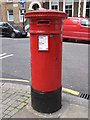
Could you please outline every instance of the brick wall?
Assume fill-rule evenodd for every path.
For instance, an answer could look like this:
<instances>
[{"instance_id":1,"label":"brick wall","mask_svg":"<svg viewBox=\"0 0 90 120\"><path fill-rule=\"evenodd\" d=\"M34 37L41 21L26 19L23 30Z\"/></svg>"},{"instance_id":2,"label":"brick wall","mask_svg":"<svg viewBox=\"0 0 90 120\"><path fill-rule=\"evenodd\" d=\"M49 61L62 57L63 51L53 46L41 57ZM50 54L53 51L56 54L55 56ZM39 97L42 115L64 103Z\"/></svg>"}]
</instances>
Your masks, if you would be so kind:
<instances>
[{"instance_id":1,"label":"brick wall","mask_svg":"<svg viewBox=\"0 0 90 120\"><path fill-rule=\"evenodd\" d=\"M3 1L1 7L0 5L2 12L0 11L0 15L2 13L3 17L2 15L2 21L6 21L4 22L8 21L8 17L7 12L9 10L13 10L13 15L14 21L12 21L16 24L19 24L20 22L20 10L21 6L19 2L10 3L4 2ZM26 11L28 11L29 5L31 3L27 2L25 4ZM12 5L14 5L16 4L19 6L16 7ZM0 18L1 18L1 17L0 16Z\"/></svg>"},{"instance_id":2,"label":"brick wall","mask_svg":"<svg viewBox=\"0 0 90 120\"><path fill-rule=\"evenodd\" d=\"M78 2L74 2L74 16L77 17L78 15Z\"/></svg>"},{"instance_id":3,"label":"brick wall","mask_svg":"<svg viewBox=\"0 0 90 120\"><path fill-rule=\"evenodd\" d=\"M2 21L5 21L6 23L7 19L7 15L6 8L6 3L4 2L2 2L1 6L2 14L1 12L2 16Z\"/></svg>"},{"instance_id":4,"label":"brick wall","mask_svg":"<svg viewBox=\"0 0 90 120\"><path fill-rule=\"evenodd\" d=\"M8 10L13 10L13 4L11 3L7 3L5 4L6 8L6 21L8 21Z\"/></svg>"},{"instance_id":5,"label":"brick wall","mask_svg":"<svg viewBox=\"0 0 90 120\"><path fill-rule=\"evenodd\" d=\"M19 24L20 20L19 13L20 15L19 11L20 13L20 4L18 2L14 2L16 3L13 3L13 12L14 22L15 24ZM15 5L18 5L18 7L15 7Z\"/></svg>"},{"instance_id":6,"label":"brick wall","mask_svg":"<svg viewBox=\"0 0 90 120\"><path fill-rule=\"evenodd\" d=\"M62 11L63 11L63 2L59 2L59 10Z\"/></svg>"},{"instance_id":7,"label":"brick wall","mask_svg":"<svg viewBox=\"0 0 90 120\"><path fill-rule=\"evenodd\" d=\"M84 2L81 2L80 14L81 18L83 15L83 8Z\"/></svg>"},{"instance_id":8,"label":"brick wall","mask_svg":"<svg viewBox=\"0 0 90 120\"><path fill-rule=\"evenodd\" d=\"M3 1L0 6L0 10L1 8L0 12L0 16L3 16L1 17L0 17L0 21L8 21L7 12L7 10L13 10L14 22L16 24L20 24L20 15L19 17L20 12L19 14L21 6L19 2L10 3L6 2L4 1L6 0L3 0ZM49 9L49 2L47 2L43 3L42 0L36 0L40 2L41 6L47 9ZM74 16L78 16L78 3L76 2L74 2ZM28 0L26 0L25 6L26 12L28 11L30 3ZM62 11L63 11L63 2L59 2L59 10ZM83 15L83 1L81 4L81 13L80 13L82 17ZM13 4L18 4L18 7L13 7Z\"/></svg>"}]
</instances>

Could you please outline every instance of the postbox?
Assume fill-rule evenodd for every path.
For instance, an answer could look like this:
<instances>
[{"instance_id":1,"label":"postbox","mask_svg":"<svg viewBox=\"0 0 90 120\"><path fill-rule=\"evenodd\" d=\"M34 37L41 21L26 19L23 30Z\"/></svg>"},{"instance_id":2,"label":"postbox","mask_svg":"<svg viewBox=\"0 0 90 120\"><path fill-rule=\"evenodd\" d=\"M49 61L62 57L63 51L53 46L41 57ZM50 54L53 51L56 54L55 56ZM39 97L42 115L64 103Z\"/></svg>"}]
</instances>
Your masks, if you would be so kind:
<instances>
[{"instance_id":1,"label":"postbox","mask_svg":"<svg viewBox=\"0 0 90 120\"><path fill-rule=\"evenodd\" d=\"M28 12L25 14L25 18L29 18L30 30L30 43L31 61L31 106L36 110L43 113L52 113L60 109L62 105L61 106L62 90L61 78L62 68L62 20L66 18L67 16L67 14L63 12L52 10L35 10L37 11L32 11Z\"/></svg>"}]
</instances>

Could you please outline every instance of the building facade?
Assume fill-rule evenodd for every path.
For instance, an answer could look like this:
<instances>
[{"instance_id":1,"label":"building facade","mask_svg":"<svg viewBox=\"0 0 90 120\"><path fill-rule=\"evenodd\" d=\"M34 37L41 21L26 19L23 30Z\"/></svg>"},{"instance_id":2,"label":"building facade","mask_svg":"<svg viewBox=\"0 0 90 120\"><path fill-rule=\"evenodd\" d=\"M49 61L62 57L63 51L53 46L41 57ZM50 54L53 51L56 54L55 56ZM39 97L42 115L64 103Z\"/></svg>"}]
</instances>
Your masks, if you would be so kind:
<instances>
[{"instance_id":1,"label":"building facade","mask_svg":"<svg viewBox=\"0 0 90 120\"><path fill-rule=\"evenodd\" d=\"M72 16L81 17L88 17L89 19L90 15L90 0L25 0L24 8L26 9L26 12L31 10L33 9L35 10L39 8L51 9L49 10L53 9L65 12L67 13L69 17L74 17ZM1 8L0 13L0 21L11 22L17 24L22 24L23 20L23 16L20 11L20 10L22 7L19 2L19 0L1 0L0 3L0 10ZM24 21L26 22L25 18Z\"/></svg>"}]
</instances>

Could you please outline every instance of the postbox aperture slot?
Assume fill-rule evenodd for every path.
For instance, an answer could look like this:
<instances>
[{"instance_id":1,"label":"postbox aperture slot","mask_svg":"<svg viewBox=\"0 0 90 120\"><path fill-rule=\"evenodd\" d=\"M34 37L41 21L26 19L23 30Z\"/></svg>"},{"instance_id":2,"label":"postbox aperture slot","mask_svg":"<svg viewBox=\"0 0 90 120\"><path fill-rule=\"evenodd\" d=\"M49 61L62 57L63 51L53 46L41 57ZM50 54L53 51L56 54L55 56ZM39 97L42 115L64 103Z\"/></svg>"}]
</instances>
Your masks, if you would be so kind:
<instances>
[{"instance_id":1,"label":"postbox aperture slot","mask_svg":"<svg viewBox=\"0 0 90 120\"><path fill-rule=\"evenodd\" d=\"M41 20L36 23L39 25L45 25L43 24L48 25L50 24L50 21L45 20Z\"/></svg>"}]
</instances>

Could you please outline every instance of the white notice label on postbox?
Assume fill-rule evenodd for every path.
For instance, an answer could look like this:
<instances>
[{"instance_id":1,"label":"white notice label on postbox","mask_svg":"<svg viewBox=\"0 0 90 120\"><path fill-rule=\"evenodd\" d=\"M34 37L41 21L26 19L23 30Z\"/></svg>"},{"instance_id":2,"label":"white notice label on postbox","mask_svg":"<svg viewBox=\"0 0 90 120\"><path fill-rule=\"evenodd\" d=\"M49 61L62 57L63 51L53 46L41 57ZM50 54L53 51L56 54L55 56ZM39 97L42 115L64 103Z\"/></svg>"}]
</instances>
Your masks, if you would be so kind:
<instances>
[{"instance_id":1,"label":"white notice label on postbox","mask_svg":"<svg viewBox=\"0 0 90 120\"><path fill-rule=\"evenodd\" d=\"M46 50L44 51L48 50L48 36L46 35L40 35L38 38L38 50L41 51Z\"/></svg>"}]
</instances>

